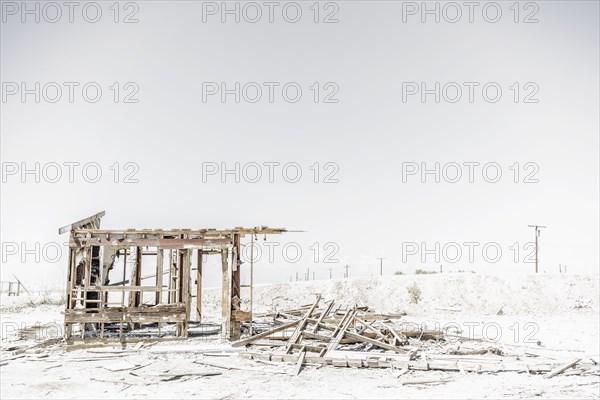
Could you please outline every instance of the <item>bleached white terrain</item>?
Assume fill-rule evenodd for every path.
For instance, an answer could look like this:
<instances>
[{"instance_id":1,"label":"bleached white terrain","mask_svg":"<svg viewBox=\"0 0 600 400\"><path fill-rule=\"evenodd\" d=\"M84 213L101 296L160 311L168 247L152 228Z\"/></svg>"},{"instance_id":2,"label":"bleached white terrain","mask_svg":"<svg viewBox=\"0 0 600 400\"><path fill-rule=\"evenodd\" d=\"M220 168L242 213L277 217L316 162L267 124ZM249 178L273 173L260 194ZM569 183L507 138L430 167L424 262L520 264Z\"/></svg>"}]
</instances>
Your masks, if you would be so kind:
<instances>
[{"instance_id":1,"label":"bleached white terrain","mask_svg":"<svg viewBox=\"0 0 600 400\"><path fill-rule=\"evenodd\" d=\"M292 377L293 364L262 362L244 359L236 354L244 348L234 348L218 338L191 338L184 341L141 344L114 345L86 348L68 348L61 341L62 317L61 293L2 298L2 327L1 398L368 398L600 398L600 373L597 367L584 375L568 371L548 380L542 375L512 372L490 374L435 371L410 371L399 376L398 371L386 369L320 367L307 364L299 375ZM405 321L432 326L453 323L465 328L473 327L472 336L481 337L485 326L492 325L502 327L494 343L511 351L545 355L561 363L577 357L589 363L598 362L600 350L599 321L599 280L597 275L522 275L500 276L472 274L432 274L315 281L256 286L254 292L254 309L256 313L290 308L313 302L315 294L320 293L324 299L335 299L336 303L363 304L378 312L389 313L406 313ZM218 322L220 311L220 289L207 287L202 298L206 322ZM445 381L439 384L402 385L419 380ZM416 304L408 289L417 286L421 294ZM189 374L220 373L211 377ZM35 324L44 328L31 329Z\"/></svg>"}]
</instances>

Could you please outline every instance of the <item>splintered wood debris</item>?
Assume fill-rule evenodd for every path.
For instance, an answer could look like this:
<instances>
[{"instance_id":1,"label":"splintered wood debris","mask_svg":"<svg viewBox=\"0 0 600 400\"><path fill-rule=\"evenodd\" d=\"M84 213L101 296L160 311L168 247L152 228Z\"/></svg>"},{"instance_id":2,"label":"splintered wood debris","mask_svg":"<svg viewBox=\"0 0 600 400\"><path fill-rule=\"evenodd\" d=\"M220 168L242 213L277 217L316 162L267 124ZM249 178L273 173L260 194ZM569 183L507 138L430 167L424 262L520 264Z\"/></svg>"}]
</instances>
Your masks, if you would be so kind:
<instances>
[{"instance_id":1,"label":"splintered wood debris","mask_svg":"<svg viewBox=\"0 0 600 400\"><path fill-rule=\"evenodd\" d=\"M553 358L506 350L500 344L462 336L439 329L415 328L415 324L404 324L400 314L377 314L365 306L337 306L333 300L321 305L322 300L319 294L314 303L289 310L254 315L257 317L270 318L273 324L261 332L233 343L233 347L246 346L250 351L241 353L242 357L262 362L285 362L294 364L294 375L300 373L302 366L307 365L365 368L390 368L403 371L414 370L431 370L485 373L512 371L530 374L543 374L549 379L571 368L578 368L580 374L594 368L589 360L576 359L564 364Z\"/></svg>"}]
</instances>

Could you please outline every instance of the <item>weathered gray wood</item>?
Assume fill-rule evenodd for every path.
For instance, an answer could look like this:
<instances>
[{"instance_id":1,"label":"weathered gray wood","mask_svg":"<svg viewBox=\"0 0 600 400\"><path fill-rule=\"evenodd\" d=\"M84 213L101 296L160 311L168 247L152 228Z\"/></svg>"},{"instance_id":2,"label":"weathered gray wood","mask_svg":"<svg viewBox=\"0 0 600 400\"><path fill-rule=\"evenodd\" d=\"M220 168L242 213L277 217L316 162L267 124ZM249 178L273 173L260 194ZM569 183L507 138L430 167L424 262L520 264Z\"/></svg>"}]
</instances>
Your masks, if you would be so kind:
<instances>
[{"instance_id":1,"label":"weathered gray wood","mask_svg":"<svg viewBox=\"0 0 600 400\"><path fill-rule=\"evenodd\" d=\"M285 352L288 353L292 350L294 344L297 344L297 342L300 337L302 331L306 325L308 320L314 311L318 304L321 298L321 294L318 294L316 299L314 303L304 316L300 321L296 327L286 346Z\"/></svg>"},{"instance_id":2,"label":"weathered gray wood","mask_svg":"<svg viewBox=\"0 0 600 400\"><path fill-rule=\"evenodd\" d=\"M287 323L265 332L252 336L248 338L237 341L232 344L232 347L238 347L243 346L263 338L265 338L275 333L279 332L297 325L300 321L294 321Z\"/></svg>"},{"instance_id":3,"label":"weathered gray wood","mask_svg":"<svg viewBox=\"0 0 600 400\"><path fill-rule=\"evenodd\" d=\"M304 362L306 355L306 351L303 347L303 349L301 349L296 366L296 367L293 374L295 376L299 374L301 370L303 362Z\"/></svg>"},{"instance_id":4,"label":"weathered gray wood","mask_svg":"<svg viewBox=\"0 0 600 400\"><path fill-rule=\"evenodd\" d=\"M367 337L350 332L346 331L344 334L348 337L362 342L369 343L381 348L394 351L400 353L406 353L410 351L410 350L405 349L387 344L374 339L371 339Z\"/></svg>"},{"instance_id":5,"label":"weathered gray wood","mask_svg":"<svg viewBox=\"0 0 600 400\"><path fill-rule=\"evenodd\" d=\"M553 370L546 375L545 374L545 378L551 378L562 373L568 369L574 366L581 361L581 358L577 358Z\"/></svg>"}]
</instances>

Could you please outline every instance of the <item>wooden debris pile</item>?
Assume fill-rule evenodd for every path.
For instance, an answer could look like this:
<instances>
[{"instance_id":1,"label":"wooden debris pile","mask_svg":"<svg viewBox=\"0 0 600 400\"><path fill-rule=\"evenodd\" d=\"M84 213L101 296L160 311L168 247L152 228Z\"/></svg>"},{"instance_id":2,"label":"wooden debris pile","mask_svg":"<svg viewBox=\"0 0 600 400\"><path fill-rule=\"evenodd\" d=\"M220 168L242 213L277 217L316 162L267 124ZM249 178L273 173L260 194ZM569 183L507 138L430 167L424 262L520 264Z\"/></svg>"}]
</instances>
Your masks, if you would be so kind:
<instances>
[{"instance_id":1,"label":"wooden debris pile","mask_svg":"<svg viewBox=\"0 0 600 400\"><path fill-rule=\"evenodd\" d=\"M403 315L378 314L363 306L341 307L331 300L320 307L321 298L320 294L314 303L290 310L254 315L271 318L276 325L257 334L233 343L233 347L251 346L253 351L242 353L244 357L264 362L285 362L297 364L294 372L298 373L304 364L329 365L340 367L387 368L403 370L434 370L485 373L508 371L524 372L530 374L547 373L551 376L556 371L563 372L577 364L582 360L565 365L551 358L545 359L527 357L478 340L469 342L469 338L459 338L458 343L446 343L447 333L440 330L413 329L408 329L399 321Z\"/></svg>"}]
</instances>

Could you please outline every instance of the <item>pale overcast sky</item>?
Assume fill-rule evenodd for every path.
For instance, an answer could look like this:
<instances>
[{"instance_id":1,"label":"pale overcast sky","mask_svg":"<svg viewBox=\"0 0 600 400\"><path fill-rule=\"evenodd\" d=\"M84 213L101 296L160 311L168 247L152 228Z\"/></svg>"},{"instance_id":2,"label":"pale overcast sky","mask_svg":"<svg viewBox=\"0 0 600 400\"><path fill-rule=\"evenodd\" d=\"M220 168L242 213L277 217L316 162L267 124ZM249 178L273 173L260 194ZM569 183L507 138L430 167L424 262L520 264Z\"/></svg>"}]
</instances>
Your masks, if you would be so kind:
<instances>
[{"instance_id":1,"label":"pale overcast sky","mask_svg":"<svg viewBox=\"0 0 600 400\"><path fill-rule=\"evenodd\" d=\"M378 1L277 2L272 9L262 3L227 2L240 15L222 13L221 2L181 1L121 2L117 11L112 1L82 2L72 10L32 1L26 3L34 13L24 12L22 2L3 2L0 45L2 93L0 120L3 181L1 193L2 281L18 276L26 285L62 285L67 255L55 261L50 243L67 241L68 235L58 236L59 227L105 209L104 228L218 228L265 225L305 231L266 239L278 242L272 263L264 255L256 270L256 283L285 282L309 269L317 279L341 278L348 263L350 276L379 274L379 257L384 257L384 274L416 269L474 270L481 273L533 272L533 264L524 262L535 234L528 224L547 225L540 237L540 270L557 274L559 264L568 265L568 273L597 273L599 264L599 3L595 1L554 1L481 3L473 9L428 1L429 8L439 7L439 22L421 9L422 2ZM402 175L414 167L431 169L440 164L440 183L432 175ZM303 251L299 262L286 262L281 249L297 246ZM218 283L217 260L209 262L208 286ZM221 167L232 169L240 162L240 183L230 173L221 180ZM47 250L38 262L23 250L36 247ZM21 175L23 168L34 169L39 162L40 183L33 174ZM422 247L432 250L439 243L439 262ZM462 258L454 263L455 243L463 251ZM497 247L503 252L498 262L489 261ZM89 183L98 167L103 172L97 183ZM257 163L261 168L262 177L253 184ZM63 176L52 184L58 163ZM458 163L463 176L452 184ZM69 162L74 170L73 183L68 180ZM273 182L268 181L269 164L274 169ZM468 181L469 164L474 169L473 182ZM475 241L473 263L467 252ZM303 176L291 184L298 168ZM82 176L82 165L88 164L86 179ZM499 167L502 177L492 182Z\"/></svg>"}]
</instances>

